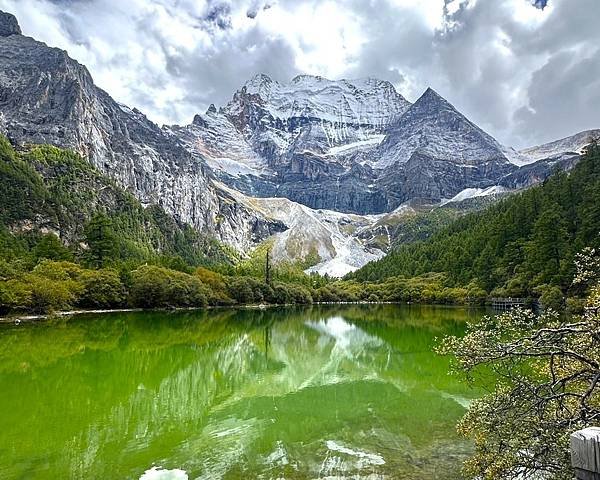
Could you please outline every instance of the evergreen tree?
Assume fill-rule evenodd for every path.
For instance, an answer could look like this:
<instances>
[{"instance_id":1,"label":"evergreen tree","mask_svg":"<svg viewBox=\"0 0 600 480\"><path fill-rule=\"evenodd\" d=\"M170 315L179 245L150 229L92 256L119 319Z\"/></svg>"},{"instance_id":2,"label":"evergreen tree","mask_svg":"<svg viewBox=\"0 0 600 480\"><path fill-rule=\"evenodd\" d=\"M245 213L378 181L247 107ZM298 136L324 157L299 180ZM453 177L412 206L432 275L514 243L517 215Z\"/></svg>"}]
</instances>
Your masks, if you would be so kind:
<instances>
[{"instance_id":1,"label":"evergreen tree","mask_svg":"<svg viewBox=\"0 0 600 480\"><path fill-rule=\"evenodd\" d=\"M92 218L86 227L84 233L86 242L88 246L86 257L89 264L98 268L101 268L117 257L118 249L117 238L114 232L110 218L105 213L99 213Z\"/></svg>"},{"instance_id":2,"label":"evergreen tree","mask_svg":"<svg viewBox=\"0 0 600 480\"><path fill-rule=\"evenodd\" d=\"M547 206L536 221L533 228L533 236L532 240L528 246L529 268L535 279L535 283L539 285L548 283L552 283L556 284L559 280L561 265L561 259L565 257L568 249L568 236L566 220L559 204L552 203Z\"/></svg>"}]
</instances>

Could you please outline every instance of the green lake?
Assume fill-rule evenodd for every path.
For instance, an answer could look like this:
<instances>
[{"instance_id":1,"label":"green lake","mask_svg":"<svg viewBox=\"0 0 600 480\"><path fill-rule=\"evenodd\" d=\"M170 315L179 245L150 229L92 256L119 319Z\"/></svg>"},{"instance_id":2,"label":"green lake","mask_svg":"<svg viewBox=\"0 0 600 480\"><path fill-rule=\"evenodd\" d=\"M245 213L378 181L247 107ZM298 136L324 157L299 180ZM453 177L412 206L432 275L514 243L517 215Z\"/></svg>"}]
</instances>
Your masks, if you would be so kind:
<instances>
[{"instance_id":1,"label":"green lake","mask_svg":"<svg viewBox=\"0 0 600 480\"><path fill-rule=\"evenodd\" d=\"M465 321L482 315L482 311L439 307L383 305L352 305L253 309L221 309L173 313L159 312L86 315L34 323L0 323L0 479L320 479L458 479L461 463L470 453L472 444L455 434L455 425L471 399L481 394L448 373L449 360L431 353L437 337L463 332Z\"/></svg>"}]
</instances>

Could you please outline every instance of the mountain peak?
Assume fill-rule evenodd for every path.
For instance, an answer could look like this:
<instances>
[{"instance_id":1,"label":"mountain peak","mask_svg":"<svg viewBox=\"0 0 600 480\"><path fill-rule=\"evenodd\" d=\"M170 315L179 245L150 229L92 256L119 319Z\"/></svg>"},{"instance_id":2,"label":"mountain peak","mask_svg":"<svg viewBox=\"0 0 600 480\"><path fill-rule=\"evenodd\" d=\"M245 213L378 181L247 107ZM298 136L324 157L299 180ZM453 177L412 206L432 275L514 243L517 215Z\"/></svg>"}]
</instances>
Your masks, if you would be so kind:
<instances>
[{"instance_id":1,"label":"mountain peak","mask_svg":"<svg viewBox=\"0 0 600 480\"><path fill-rule=\"evenodd\" d=\"M244 84L241 91L250 94L257 94L265 99L269 97L272 89L277 82L272 79L267 75L263 73L255 75L248 81Z\"/></svg>"},{"instance_id":2,"label":"mountain peak","mask_svg":"<svg viewBox=\"0 0 600 480\"><path fill-rule=\"evenodd\" d=\"M11 14L6 12L0 11L0 37L6 37L12 35L21 35L22 33L18 22L16 17Z\"/></svg>"},{"instance_id":3,"label":"mountain peak","mask_svg":"<svg viewBox=\"0 0 600 480\"><path fill-rule=\"evenodd\" d=\"M291 80L291 84L305 83L307 82L311 83L328 82L329 80L324 78L324 77L316 75L304 74L300 74L295 77Z\"/></svg>"},{"instance_id":4,"label":"mountain peak","mask_svg":"<svg viewBox=\"0 0 600 480\"><path fill-rule=\"evenodd\" d=\"M421 96L390 128L387 136L381 145L380 159L377 164L379 168L387 167L395 163L406 163L416 151L429 158L448 161L461 165L477 165L493 161L501 163L508 162L501 145L492 137L469 120L444 98L431 88L427 89Z\"/></svg>"},{"instance_id":5,"label":"mountain peak","mask_svg":"<svg viewBox=\"0 0 600 480\"><path fill-rule=\"evenodd\" d=\"M436 117L443 112L452 115L463 117L463 115L447 100L438 93L433 88L428 87L425 91L411 106L409 110L412 115L423 116L432 116Z\"/></svg>"},{"instance_id":6,"label":"mountain peak","mask_svg":"<svg viewBox=\"0 0 600 480\"><path fill-rule=\"evenodd\" d=\"M451 106L449 102L431 87L428 87L415 103L415 105L419 103L441 103L446 104Z\"/></svg>"},{"instance_id":7,"label":"mountain peak","mask_svg":"<svg viewBox=\"0 0 600 480\"><path fill-rule=\"evenodd\" d=\"M246 82L245 86L250 87L259 87L265 85L269 85L273 83L273 80L267 75L263 73L260 73L255 75L247 82Z\"/></svg>"}]
</instances>

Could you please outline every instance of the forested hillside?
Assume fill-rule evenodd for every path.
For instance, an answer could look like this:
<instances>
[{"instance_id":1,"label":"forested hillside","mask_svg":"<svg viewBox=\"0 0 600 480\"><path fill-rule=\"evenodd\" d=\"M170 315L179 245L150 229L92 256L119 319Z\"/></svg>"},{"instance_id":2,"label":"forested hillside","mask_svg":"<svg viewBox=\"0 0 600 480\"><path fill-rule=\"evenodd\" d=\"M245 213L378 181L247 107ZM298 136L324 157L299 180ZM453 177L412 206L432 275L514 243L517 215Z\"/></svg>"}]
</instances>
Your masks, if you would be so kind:
<instances>
[{"instance_id":1,"label":"forested hillside","mask_svg":"<svg viewBox=\"0 0 600 480\"><path fill-rule=\"evenodd\" d=\"M168 264L175 262L198 265L224 261L229 257L228 251L215 241L178 222L157 206L143 207L138 200L73 152L46 145L34 146L23 152L16 152L5 137L0 138L0 257L9 260L20 259L32 266L40 259L83 260L96 266L102 266L104 260L130 262L158 261Z\"/></svg>"},{"instance_id":2,"label":"forested hillside","mask_svg":"<svg viewBox=\"0 0 600 480\"><path fill-rule=\"evenodd\" d=\"M73 152L46 145L29 146L25 151L15 151L6 138L0 137L0 287L0 314L24 312L50 312L74 308L167 307L188 307L256 303L311 303L319 291L309 292L301 283L317 288L327 281L310 278L288 266L273 267L266 282L264 252L261 258L250 258L243 262L227 247L180 222L156 205L145 207L129 193Z\"/></svg>"},{"instance_id":3,"label":"forested hillside","mask_svg":"<svg viewBox=\"0 0 600 480\"><path fill-rule=\"evenodd\" d=\"M458 219L426 240L400 246L383 259L367 265L348 277L358 281L381 281L390 277L412 277L432 272L445 272L451 285L465 285L475 282L488 292L509 296L536 296L544 285L558 286L565 292L569 288L573 275L573 261L575 254L587 246L600 247L600 148L594 144L571 173L557 172L542 184L506 199L480 212L470 214Z\"/></svg>"}]
</instances>

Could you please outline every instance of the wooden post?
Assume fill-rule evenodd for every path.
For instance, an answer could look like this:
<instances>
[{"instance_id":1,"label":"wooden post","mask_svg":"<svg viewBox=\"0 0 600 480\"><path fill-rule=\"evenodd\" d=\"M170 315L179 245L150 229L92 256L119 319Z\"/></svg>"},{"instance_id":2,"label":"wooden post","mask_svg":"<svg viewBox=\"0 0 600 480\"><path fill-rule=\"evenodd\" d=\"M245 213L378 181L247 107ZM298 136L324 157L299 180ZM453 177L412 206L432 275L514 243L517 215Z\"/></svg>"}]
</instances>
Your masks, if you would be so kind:
<instances>
[{"instance_id":1,"label":"wooden post","mask_svg":"<svg viewBox=\"0 0 600 480\"><path fill-rule=\"evenodd\" d=\"M571 461L577 480L600 480L600 427L591 427L574 432L570 437L571 457Z\"/></svg>"}]
</instances>

